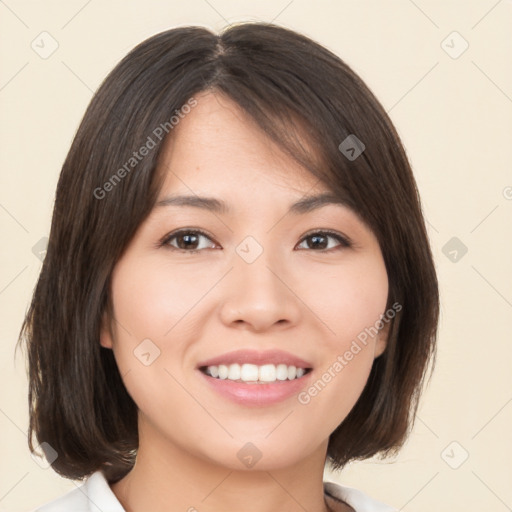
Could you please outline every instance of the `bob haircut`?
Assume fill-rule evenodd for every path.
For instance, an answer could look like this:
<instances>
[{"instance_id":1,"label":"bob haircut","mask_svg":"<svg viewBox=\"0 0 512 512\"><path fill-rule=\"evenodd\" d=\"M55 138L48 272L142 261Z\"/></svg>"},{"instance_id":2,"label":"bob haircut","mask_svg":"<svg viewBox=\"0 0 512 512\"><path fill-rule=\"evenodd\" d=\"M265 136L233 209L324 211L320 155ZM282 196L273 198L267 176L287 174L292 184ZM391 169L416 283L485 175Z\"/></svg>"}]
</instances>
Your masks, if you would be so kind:
<instances>
[{"instance_id":1,"label":"bob haircut","mask_svg":"<svg viewBox=\"0 0 512 512\"><path fill-rule=\"evenodd\" d=\"M307 37L276 25L256 22L232 25L218 35L205 28L192 26L170 29L148 38L128 53L106 77L89 104L63 164L57 187L47 253L18 340L27 344L29 383L29 449L34 453L33 434L43 450L50 445L58 454L51 467L64 478L81 479L100 469L111 484L121 479L133 467L138 447L137 407L124 386L111 350L102 347L98 339L103 318L113 321L110 288L111 272L137 230L152 209L164 180L157 161L164 141L172 135L172 120L187 113L195 94L210 91L225 95L239 105L278 146L323 183L361 217L378 239L388 274L389 290L387 309L397 301L402 307L391 320L386 352L374 360L369 379L354 408L329 437L327 459L336 471L352 460L395 454L410 432L429 365L434 365L439 311L438 283L416 183L399 137L384 109L365 84L339 57ZM357 158L350 158L338 147L350 135L355 135L366 147ZM150 148L142 158L142 147Z\"/></svg>"}]
</instances>

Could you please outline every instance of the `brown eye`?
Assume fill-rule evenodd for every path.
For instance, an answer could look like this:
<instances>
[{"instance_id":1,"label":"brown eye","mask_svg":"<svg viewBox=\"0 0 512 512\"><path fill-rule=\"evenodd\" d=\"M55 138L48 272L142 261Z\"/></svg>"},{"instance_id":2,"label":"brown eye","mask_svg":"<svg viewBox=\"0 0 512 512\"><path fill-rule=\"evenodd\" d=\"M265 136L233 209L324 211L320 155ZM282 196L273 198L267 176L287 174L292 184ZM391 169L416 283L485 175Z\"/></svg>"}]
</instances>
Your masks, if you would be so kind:
<instances>
[{"instance_id":1,"label":"brown eye","mask_svg":"<svg viewBox=\"0 0 512 512\"><path fill-rule=\"evenodd\" d=\"M170 248L192 253L197 252L208 247L208 243L203 242L205 239L211 241L210 237L203 232L198 230L182 230L170 234L162 241L162 245L170 246Z\"/></svg>"},{"instance_id":2,"label":"brown eye","mask_svg":"<svg viewBox=\"0 0 512 512\"><path fill-rule=\"evenodd\" d=\"M351 245L348 240L339 234L333 232L319 231L307 235L302 239L301 246L305 241L308 249L317 250L317 252L326 251L343 247L350 247ZM333 246L333 242L329 242L329 239L339 242Z\"/></svg>"}]
</instances>

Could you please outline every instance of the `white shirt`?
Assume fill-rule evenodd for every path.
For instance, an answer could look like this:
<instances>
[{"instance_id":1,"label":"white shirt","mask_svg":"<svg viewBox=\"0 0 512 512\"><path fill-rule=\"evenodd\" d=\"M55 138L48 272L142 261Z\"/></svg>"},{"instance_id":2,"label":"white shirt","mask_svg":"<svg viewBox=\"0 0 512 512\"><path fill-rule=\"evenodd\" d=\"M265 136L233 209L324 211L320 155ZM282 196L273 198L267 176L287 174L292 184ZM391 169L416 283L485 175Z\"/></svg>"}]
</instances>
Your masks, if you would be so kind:
<instances>
[{"instance_id":1,"label":"white shirt","mask_svg":"<svg viewBox=\"0 0 512 512\"><path fill-rule=\"evenodd\" d=\"M62 496L32 511L33 512L126 512L111 489L107 481L101 471L96 471L78 487L69 491ZM333 482L324 482L324 492L336 500L340 500L351 506L357 512L398 512L396 509L375 500L359 490L343 486Z\"/></svg>"}]
</instances>

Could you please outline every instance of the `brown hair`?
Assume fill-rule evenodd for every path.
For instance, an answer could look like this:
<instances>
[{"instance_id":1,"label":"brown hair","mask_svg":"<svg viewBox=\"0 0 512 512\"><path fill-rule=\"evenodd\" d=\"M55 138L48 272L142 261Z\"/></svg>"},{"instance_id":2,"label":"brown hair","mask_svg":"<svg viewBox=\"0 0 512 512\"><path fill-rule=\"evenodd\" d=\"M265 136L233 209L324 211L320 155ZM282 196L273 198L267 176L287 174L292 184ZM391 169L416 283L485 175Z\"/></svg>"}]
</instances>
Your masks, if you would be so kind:
<instances>
[{"instance_id":1,"label":"brown hair","mask_svg":"<svg viewBox=\"0 0 512 512\"><path fill-rule=\"evenodd\" d=\"M34 452L33 434L40 444L47 443L59 454L51 467L65 478L80 479L100 469L111 483L121 479L133 466L138 445L137 408L122 381L112 352L98 343L102 315L112 309L109 287L112 270L140 225L152 209L162 182L157 163L164 138L155 136L160 126L172 136L169 120L197 93L209 90L220 92L241 106L276 143L340 197L366 222L378 238L389 278L388 307L397 302L404 307L393 317L386 351L375 360L367 383L356 405L329 438L327 457L336 470L351 460L395 453L410 432L429 362L434 362L439 310L438 285L415 180L398 135L382 106L363 82L340 58L310 39L291 30L265 23L245 23L231 26L218 35L202 27L181 27L159 33L136 46L108 75L90 102L64 163L58 183L47 252L27 315L21 329L19 341L26 340L29 366L29 449ZM366 147L357 158L348 158L338 147L350 135L355 135ZM131 159L138 148L147 145L150 137L155 147L134 164ZM299 134L315 151L308 150L301 142Z\"/></svg>"}]
</instances>

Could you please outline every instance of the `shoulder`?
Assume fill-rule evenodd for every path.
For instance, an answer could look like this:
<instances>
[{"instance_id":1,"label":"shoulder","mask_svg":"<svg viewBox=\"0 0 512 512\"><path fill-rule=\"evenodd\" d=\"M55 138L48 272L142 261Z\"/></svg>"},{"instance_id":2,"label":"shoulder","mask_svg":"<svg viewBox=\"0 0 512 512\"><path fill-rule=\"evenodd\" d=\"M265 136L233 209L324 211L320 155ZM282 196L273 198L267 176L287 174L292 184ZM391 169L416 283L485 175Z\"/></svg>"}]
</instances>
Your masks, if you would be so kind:
<instances>
[{"instance_id":1,"label":"shoulder","mask_svg":"<svg viewBox=\"0 0 512 512\"><path fill-rule=\"evenodd\" d=\"M324 481L324 487L325 493L338 500L342 501L352 507L357 512L397 512L397 509L376 500L359 490L354 488L348 487L332 482Z\"/></svg>"},{"instance_id":2,"label":"shoulder","mask_svg":"<svg viewBox=\"0 0 512 512\"><path fill-rule=\"evenodd\" d=\"M89 477L78 487L70 491L54 500L35 509L30 512L125 512L123 508L115 496L103 474L99 470Z\"/></svg>"}]
</instances>

